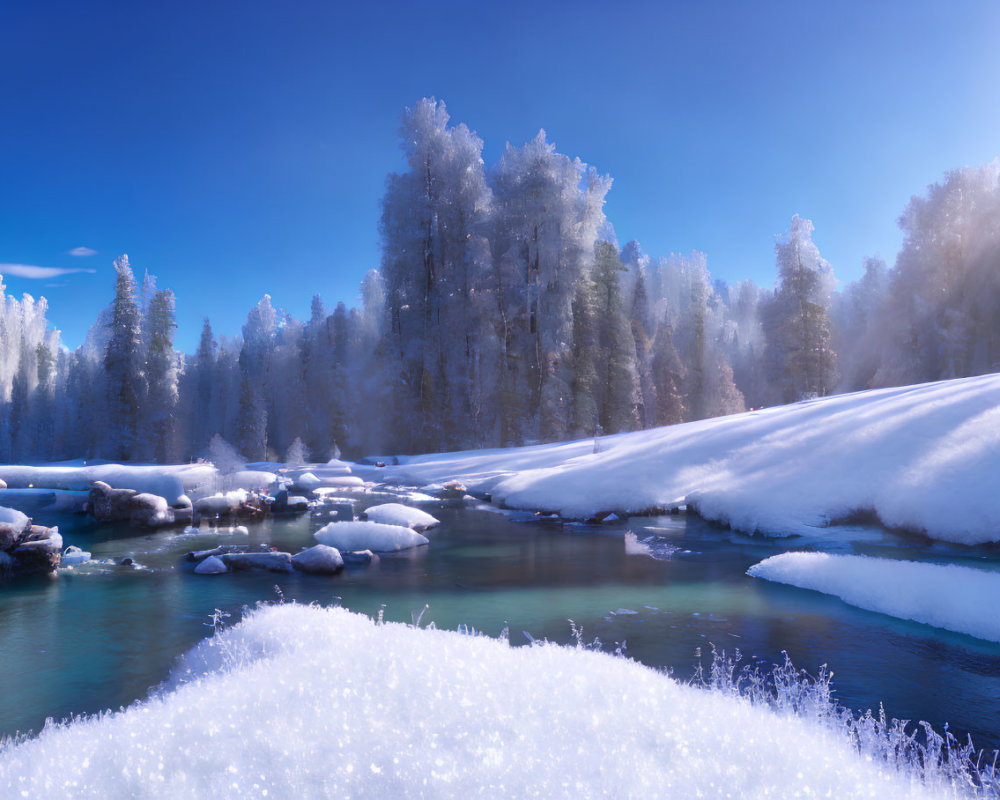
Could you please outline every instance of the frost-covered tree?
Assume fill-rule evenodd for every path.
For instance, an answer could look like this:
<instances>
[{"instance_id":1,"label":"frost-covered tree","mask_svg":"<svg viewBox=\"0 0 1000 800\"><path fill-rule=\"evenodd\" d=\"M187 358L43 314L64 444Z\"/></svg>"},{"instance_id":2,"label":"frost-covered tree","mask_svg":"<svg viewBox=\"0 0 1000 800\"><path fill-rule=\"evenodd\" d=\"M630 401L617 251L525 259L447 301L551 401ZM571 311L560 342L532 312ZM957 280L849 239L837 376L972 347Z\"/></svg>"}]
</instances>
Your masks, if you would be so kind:
<instances>
[{"instance_id":1,"label":"frost-covered tree","mask_svg":"<svg viewBox=\"0 0 1000 800\"><path fill-rule=\"evenodd\" d=\"M148 437L150 446L143 449L159 463L170 463L176 461L180 454L176 414L179 397L179 371L178 357L173 348L175 321L175 300L172 290L157 290L148 302L145 327L148 332L148 346L146 362L146 370L149 390L148 399L143 408L142 432L144 438Z\"/></svg>"},{"instance_id":2,"label":"frost-covered tree","mask_svg":"<svg viewBox=\"0 0 1000 800\"><path fill-rule=\"evenodd\" d=\"M558 153L542 131L520 149L508 145L492 175L495 208L491 240L494 262L497 305L497 335L502 344L502 399L501 440L505 443L528 440L561 438L567 430L571 377L569 366L575 286L588 275L593 263L595 245L606 222L602 208L612 181L580 161Z\"/></svg>"},{"instance_id":3,"label":"frost-covered tree","mask_svg":"<svg viewBox=\"0 0 1000 800\"><path fill-rule=\"evenodd\" d=\"M977 167L967 167L947 173L943 182L929 187L926 195L912 197L899 221L905 237L891 277L884 307L879 312L881 327L881 363L874 381L877 385L892 385L955 377L1000 369L1000 269L1000 160Z\"/></svg>"},{"instance_id":4,"label":"frost-covered tree","mask_svg":"<svg viewBox=\"0 0 1000 800\"><path fill-rule=\"evenodd\" d=\"M404 437L403 447L423 450L448 440L459 442L469 439L470 395L469 375L475 342L469 339L477 330L470 317L470 298L478 278L470 252L480 231L481 219L490 202L483 172L482 141L464 125L450 126L445 104L426 98L404 112L400 135L409 170L389 176L380 226L391 341L404 371L396 388L397 412L401 419L397 432Z\"/></svg>"},{"instance_id":5,"label":"frost-covered tree","mask_svg":"<svg viewBox=\"0 0 1000 800\"><path fill-rule=\"evenodd\" d=\"M135 279L126 254L114 262L116 274L116 288L109 323L108 340L104 355L104 373L107 404L107 431L105 436L104 451L109 458L127 461L135 457L139 449L139 425L142 407L147 398L147 382L142 345L142 315L136 295Z\"/></svg>"},{"instance_id":6,"label":"frost-covered tree","mask_svg":"<svg viewBox=\"0 0 1000 800\"><path fill-rule=\"evenodd\" d=\"M813 226L811 221L794 215L788 231L776 244L778 283L763 315L766 340L765 362L772 391L772 402L792 402L807 396L826 396L836 385L836 357L832 347L829 309L835 282L832 269L812 240Z\"/></svg>"}]
</instances>

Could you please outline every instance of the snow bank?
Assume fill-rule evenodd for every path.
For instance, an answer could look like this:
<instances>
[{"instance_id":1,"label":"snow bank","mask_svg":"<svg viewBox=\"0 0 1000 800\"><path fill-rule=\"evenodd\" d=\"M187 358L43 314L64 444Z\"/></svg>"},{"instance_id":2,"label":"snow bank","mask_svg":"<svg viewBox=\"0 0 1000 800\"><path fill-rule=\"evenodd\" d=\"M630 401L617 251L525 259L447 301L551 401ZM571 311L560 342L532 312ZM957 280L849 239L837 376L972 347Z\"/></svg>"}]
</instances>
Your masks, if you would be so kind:
<instances>
[{"instance_id":1,"label":"snow bank","mask_svg":"<svg viewBox=\"0 0 1000 800\"><path fill-rule=\"evenodd\" d=\"M424 511L397 503L388 503L370 507L365 512L368 519L373 522L406 527L419 531L425 530L440 524L436 518Z\"/></svg>"},{"instance_id":2,"label":"snow bank","mask_svg":"<svg viewBox=\"0 0 1000 800\"><path fill-rule=\"evenodd\" d=\"M490 450L400 458L400 466L383 469L386 478L411 485L459 479L473 491L490 491L495 500L516 508L556 510L566 517L585 518L603 510L634 511L691 503L704 516L744 531L781 535L795 534L861 510L874 511L885 524L924 532L937 539L973 544L1000 540L1000 493L995 490L995 476L1000 473L1000 374L906 387L875 390L616 436L593 440L502 450Z\"/></svg>"},{"instance_id":3,"label":"snow bank","mask_svg":"<svg viewBox=\"0 0 1000 800\"><path fill-rule=\"evenodd\" d=\"M778 715L738 699L688 687L638 663L591 651L546 645L512 648L498 640L375 622L345 610L289 606L263 608L231 630L194 648L180 663L175 680L158 695L124 711L46 727L38 737L0 750L0 795L61 798L82 796L174 798L311 797L394 798L540 797L551 798L622 797L931 797L943 795L857 755L847 740L803 719Z\"/></svg>"},{"instance_id":4,"label":"snow bank","mask_svg":"<svg viewBox=\"0 0 1000 800\"><path fill-rule=\"evenodd\" d=\"M995 604L1000 595L1000 573L953 565L941 565L861 556L798 552L788 552L767 559L749 568L748 575L833 595L857 607L993 641L1000 642L1000 616Z\"/></svg>"},{"instance_id":5,"label":"snow bank","mask_svg":"<svg viewBox=\"0 0 1000 800\"><path fill-rule=\"evenodd\" d=\"M22 512L11 508L0 506L0 524L8 524L21 531L27 524L29 518Z\"/></svg>"},{"instance_id":6,"label":"snow bank","mask_svg":"<svg viewBox=\"0 0 1000 800\"><path fill-rule=\"evenodd\" d=\"M163 466L128 466L116 464L87 465L69 465L35 466L0 465L0 479L4 480L10 488L25 488L29 487L78 491L87 491L92 482L100 480L117 489L133 489L141 493L148 493L166 498L169 505L174 505L186 490L195 490L210 483L215 478L216 472L214 466L207 464Z\"/></svg>"},{"instance_id":7,"label":"snow bank","mask_svg":"<svg viewBox=\"0 0 1000 800\"><path fill-rule=\"evenodd\" d=\"M330 522L314 533L314 537L321 543L342 551L371 550L375 552L387 552L403 550L427 544L429 539L407 527L363 521Z\"/></svg>"}]
</instances>

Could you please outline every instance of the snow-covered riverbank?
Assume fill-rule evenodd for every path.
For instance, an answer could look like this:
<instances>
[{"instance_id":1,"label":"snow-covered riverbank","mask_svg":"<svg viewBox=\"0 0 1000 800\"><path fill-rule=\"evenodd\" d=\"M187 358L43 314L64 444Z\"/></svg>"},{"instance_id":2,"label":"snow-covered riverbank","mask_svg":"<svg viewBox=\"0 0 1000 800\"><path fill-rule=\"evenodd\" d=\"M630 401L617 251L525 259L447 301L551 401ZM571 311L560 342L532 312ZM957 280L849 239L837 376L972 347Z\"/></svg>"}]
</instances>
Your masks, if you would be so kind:
<instances>
[{"instance_id":1,"label":"snow-covered riverbank","mask_svg":"<svg viewBox=\"0 0 1000 800\"><path fill-rule=\"evenodd\" d=\"M195 648L182 661L171 684L152 698L120 712L46 728L37 738L0 749L0 795L39 797L355 797L764 797L941 797L944 785L920 786L915 765L889 766L878 755L878 737L863 742L860 755L842 730L823 718L823 700L805 717L776 712L725 693L692 688L637 663L604 653L552 645L512 648L505 641L375 621L343 610L286 605L257 610L248 620Z\"/></svg>"},{"instance_id":2,"label":"snow-covered riverbank","mask_svg":"<svg viewBox=\"0 0 1000 800\"><path fill-rule=\"evenodd\" d=\"M704 516L741 530L779 536L805 532L860 512L874 512L885 525L918 531L941 540L970 544L1000 541L1000 496L995 483L1000 471L1000 374L837 396L657 429L581 441L505 450L473 451L400 458L400 465L382 470L389 479L420 485L459 479L471 489L490 492L494 500L515 508L555 510L568 517L582 518L607 510L636 512L682 504L692 505Z\"/></svg>"}]
</instances>

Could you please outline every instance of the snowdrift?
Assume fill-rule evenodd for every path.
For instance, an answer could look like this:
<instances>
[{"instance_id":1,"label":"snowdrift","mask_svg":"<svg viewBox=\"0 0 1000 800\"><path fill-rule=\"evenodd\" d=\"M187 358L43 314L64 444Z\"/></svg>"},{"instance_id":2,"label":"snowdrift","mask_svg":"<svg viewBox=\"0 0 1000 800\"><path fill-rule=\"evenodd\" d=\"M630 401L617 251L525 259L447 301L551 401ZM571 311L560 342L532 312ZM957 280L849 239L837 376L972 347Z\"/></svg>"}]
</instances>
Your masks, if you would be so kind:
<instances>
[{"instance_id":1,"label":"snowdrift","mask_svg":"<svg viewBox=\"0 0 1000 800\"><path fill-rule=\"evenodd\" d=\"M366 617L342 610L288 605L257 610L241 624L196 647L181 662L171 683L150 699L119 712L46 727L37 738L0 748L0 795L42 798L103 797L350 797L354 798L587 797L938 797L946 794L857 754L845 736L804 719L778 714L722 693L694 689L635 662L592 651L547 645L513 648L502 641L393 624L378 625Z\"/></svg>"},{"instance_id":2,"label":"snowdrift","mask_svg":"<svg viewBox=\"0 0 1000 800\"><path fill-rule=\"evenodd\" d=\"M439 524L439 520L427 512L398 503L387 503L367 508L364 512L368 520L378 523L408 527L417 531L427 530Z\"/></svg>"},{"instance_id":3,"label":"snowdrift","mask_svg":"<svg viewBox=\"0 0 1000 800\"><path fill-rule=\"evenodd\" d=\"M188 491L194 491L215 481L216 469L210 464L163 466L137 466L114 464L78 465L25 466L15 465L0 465L0 479L4 480L10 488L38 488L87 491L93 481L102 481L117 489L129 489L162 497L172 506Z\"/></svg>"},{"instance_id":4,"label":"snowdrift","mask_svg":"<svg viewBox=\"0 0 1000 800\"><path fill-rule=\"evenodd\" d=\"M995 604L1000 595L1000 573L953 565L943 565L860 556L818 553L790 552L771 557L751 567L747 573L752 576L836 596L857 607L993 641L1000 642L1000 617Z\"/></svg>"},{"instance_id":5,"label":"snowdrift","mask_svg":"<svg viewBox=\"0 0 1000 800\"><path fill-rule=\"evenodd\" d=\"M401 465L384 469L386 476L400 483L424 484L458 478L474 492L490 491L494 500L513 508L555 510L568 517L585 518L605 510L637 512L687 503L705 517L744 531L778 535L798 534L858 512L873 512L887 525L922 532L937 539L970 544L1000 541L1000 499L995 476L1000 474L1000 374L899 388L874 390L639 432L553 445L400 458Z\"/></svg>"},{"instance_id":6,"label":"snowdrift","mask_svg":"<svg viewBox=\"0 0 1000 800\"><path fill-rule=\"evenodd\" d=\"M357 551L370 550L374 552L390 552L404 550L428 544L429 540L425 536L406 527L366 521L343 521L328 523L313 534L315 539L321 543L341 551Z\"/></svg>"}]
</instances>

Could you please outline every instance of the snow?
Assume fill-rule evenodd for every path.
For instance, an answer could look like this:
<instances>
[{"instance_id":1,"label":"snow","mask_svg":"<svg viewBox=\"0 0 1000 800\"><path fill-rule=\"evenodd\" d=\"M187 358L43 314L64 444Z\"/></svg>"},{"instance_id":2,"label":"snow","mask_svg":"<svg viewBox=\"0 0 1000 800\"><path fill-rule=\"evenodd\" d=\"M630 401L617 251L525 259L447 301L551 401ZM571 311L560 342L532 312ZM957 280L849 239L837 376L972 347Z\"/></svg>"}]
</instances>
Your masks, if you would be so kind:
<instances>
[{"instance_id":1,"label":"snow","mask_svg":"<svg viewBox=\"0 0 1000 800\"><path fill-rule=\"evenodd\" d=\"M195 798L290 797L416 798L523 797L570 798L603 797L859 797L925 798L956 795L941 786L919 787L910 774L900 774L857 753L845 735L812 720L780 715L731 696L689 687L635 662L594 651L543 644L514 648L499 640L374 621L344 610L288 605L254 610L246 621L193 649L179 664L172 681L149 699L121 711L46 726L37 737L0 748L0 795L40 798L99 797Z\"/></svg>"},{"instance_id":2,"label":"snow","mask_svg":"<svg viewBox=\"0 0 1000 800\"><path fill-rule=\"evenodd\" d=\"M25 514L20 511L11 508L0 506L0 524L8 524L20 530L24 528L27 524L29 519Z\"/></svg>"},{"instance_id":3,"label":"snow","mask_svg":"<svg viewBox=\"0 0 1000 800\"><path fill-rule=\"evenodd\" d=\"M315 488L321 485L322 481L314 474L310 472L305 472L297 477L294 481L294 485L299 488L307 491Z\"/></svg>"},{"instance_id":4,"label":"snow","mask_svg":"<svg viewBox=\"0 0 1000 800\"><path fill-rule=\"evenodd\" d=\"M375 552L386 552L403 550L427 544L429 539L407 527L365 521L330 522L313 534L320 543L345 551L371 550Z\"/></svg>"},{"instance_id":5,"label":"snow","mask_svg":"<svg viewBox=\"0 0 1000 800\"><path fill-rule=\"evenodd\" d=\"M35 466L0 465L0 479L4 480L10 488L23 488L27 487L87 491L91 483L100 480L117 489L133 489L141 493L147 493L164 497L169 505L174 505L186 490L195 490L211 482L215 476L215 468L208 464L162 466L128 466L116 464L106 464L87 466L82 463L67 465Z\"/></svg>"},{"instance_id":6,"label":"snow","mask_svg":"<svg viewBox=\"0 0 1000 800\"><path fill-rule=\"evenodd\" d=\"M384 469L385 478L408 485L460 480L474 493L490 491L494 501L514 508L556 510L564 517L584 519L602 511L628 512L690 503L703 517L731 525L738 530L776 535L802 534L858 511L873 511L886 525L919 531L937 539L968 544L1000 541L1000 493L995 490L995 476L1000 473L1000 374L836 396L752 412L614 436L594 439L503 450L484 450L399 458L400 465Z\"/></svg>"},{"instance_id":7,"label":"snow","mask_svg":"<svg viewBox=\"0 0 1000 800\"><path fill-rule=\"evenodd\" d=\"M68 546L62 554L61 558L60 565L64 567L71 566L83 563L91 559L91 553L75 546Z\"/></svg>"},{"instance_id":8,"label":"snow","mask_svg":"<svg viewBox=\"0 0 1000 800\"><path fill-rule=\"evenodd\" d=\"M749 568L748 575L836 596L845 602L864 609L918 622L1000 643L1000 616L996 608L996 599L1000 597L1000 572L953 565L943 565L851 555L835 555L823 553L788 552L767 559Z\"/></svg>"},{"instance_id":9,"label":"snow","mask_svg":"<svg viewBox=\"0 0 1000 800\"><path fill-rule=\"evenodd\" d=\"M368 519L373 522L406 527L419 531L425 530L440 524L436 518L421 510L397 503L388 503L367 508L365 512Z\"/></svg>"}]
</instances>

